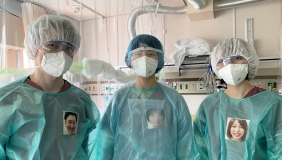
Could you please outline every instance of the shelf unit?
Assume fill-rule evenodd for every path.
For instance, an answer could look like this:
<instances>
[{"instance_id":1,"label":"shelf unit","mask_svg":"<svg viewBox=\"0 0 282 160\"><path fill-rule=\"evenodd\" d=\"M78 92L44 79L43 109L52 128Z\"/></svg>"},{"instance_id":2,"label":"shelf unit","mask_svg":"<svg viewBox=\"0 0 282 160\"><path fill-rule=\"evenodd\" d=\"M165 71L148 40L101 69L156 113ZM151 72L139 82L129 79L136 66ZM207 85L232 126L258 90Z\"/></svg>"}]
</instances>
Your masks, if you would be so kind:
<instances>
[{"instance_id":1,"label":"shelf unit","mask_svg":"<svg viewBox=\"0 0 282 160\"><path fill-rule=\"evenodd\" d=\"M200 55L198 56L185 56L185 57L181 65L178 70L179 70L179 76L181 76L181 70L188 70L207 69L208 64L207 59L210 56L208 55Z\"/></svg>"}]
</instances>

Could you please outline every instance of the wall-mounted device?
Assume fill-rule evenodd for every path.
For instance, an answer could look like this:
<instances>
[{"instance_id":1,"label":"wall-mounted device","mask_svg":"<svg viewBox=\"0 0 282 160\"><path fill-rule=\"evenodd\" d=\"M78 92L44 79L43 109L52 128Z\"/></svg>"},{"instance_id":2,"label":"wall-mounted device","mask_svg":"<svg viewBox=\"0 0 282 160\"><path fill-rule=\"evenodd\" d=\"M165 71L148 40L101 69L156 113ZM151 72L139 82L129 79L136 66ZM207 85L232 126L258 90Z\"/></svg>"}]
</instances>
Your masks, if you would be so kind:
<instances>
[{"instance_id":1,"label":"wall-mounted device","mask_svg":"<svg viewBox=\"0 0 282 160\"><path fill-rule=\"evenodd\" d=\"M246 19L245 24L245 41L249 42L250 44L254 45L253 40L254 37L253 32L254 34L253 29L254 29L253 22L253 18L248 18L250 19Z\"/></svg>"}]
</instances>

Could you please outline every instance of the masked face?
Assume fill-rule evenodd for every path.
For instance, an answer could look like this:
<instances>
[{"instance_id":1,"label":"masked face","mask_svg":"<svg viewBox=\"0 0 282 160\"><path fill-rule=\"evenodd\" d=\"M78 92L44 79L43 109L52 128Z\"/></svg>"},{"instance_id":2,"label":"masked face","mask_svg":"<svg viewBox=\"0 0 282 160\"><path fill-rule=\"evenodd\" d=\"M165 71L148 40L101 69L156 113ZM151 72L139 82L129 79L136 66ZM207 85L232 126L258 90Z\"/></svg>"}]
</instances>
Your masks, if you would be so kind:
<instances>
[{"instance_id":1,"label":"masked face","mask_svg":"<svg viewBox=\"0 0 282 160\"><path fill-rule=\"evenodd\" d=\"M154 74L155 74L156 69L158 64L158 61L152 58L145 56L142 57L137 59L136 58L133 62L132 60L132 66L134 71L138 76L145 77L149 77Z\"/></svg>"},{"instance_id":2,"label":"masked face","mask_svg":"<svg viewBox=\"0 0 282 160\"><path fill-rule=\"evenodd\" d=\"M72 64L72 58L70 57L63 51L52 53L43 54L40 50L39 50L43 55L42 59L41 64L42 69L48 74L55 77L58 77L64 74L69 69Z\"/></svg>"},{"instance_id":3,"label":"masked face","mask_svg":"<svg viewBox=\"0 0 282 160\"><path fill-rule=\"evenodd\" d=\"M232 85L236 85L242 82L246 77L248 73L248 64L228 64L228 65L222 68L218 71L219 76L228 84Z\"/></svg>"}]
</instances>

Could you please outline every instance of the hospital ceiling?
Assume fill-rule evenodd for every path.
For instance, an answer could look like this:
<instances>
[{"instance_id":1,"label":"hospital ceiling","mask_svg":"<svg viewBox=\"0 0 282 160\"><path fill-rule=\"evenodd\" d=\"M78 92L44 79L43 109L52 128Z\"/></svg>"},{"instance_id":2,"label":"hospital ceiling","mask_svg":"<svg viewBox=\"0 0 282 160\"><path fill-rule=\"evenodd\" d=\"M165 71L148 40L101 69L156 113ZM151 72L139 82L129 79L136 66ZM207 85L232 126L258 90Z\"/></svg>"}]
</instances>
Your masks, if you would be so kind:
<instances>
[{"instance_id":1,"label":"hospital ceiling","mask_svg":"<svg viewBox=\"0 0 282 160\"><path fill-rule=\"evenodd\" d=\"M104 17L110 17L118 15L130 14L131 11L135 8L144 5L155 5L159 2L160 5L173 7L178 6L183 6L185 5L184 0L16 0L21 2L28 1L54 11L59 11L60 13L61 14L66 15L74 19L79 20L87 20ZM81 2L83 7L82 6L81 12L77 10L81 9L79 7ZM77 11L77 13L74 12Z\"/></svg>"}]
</instances>

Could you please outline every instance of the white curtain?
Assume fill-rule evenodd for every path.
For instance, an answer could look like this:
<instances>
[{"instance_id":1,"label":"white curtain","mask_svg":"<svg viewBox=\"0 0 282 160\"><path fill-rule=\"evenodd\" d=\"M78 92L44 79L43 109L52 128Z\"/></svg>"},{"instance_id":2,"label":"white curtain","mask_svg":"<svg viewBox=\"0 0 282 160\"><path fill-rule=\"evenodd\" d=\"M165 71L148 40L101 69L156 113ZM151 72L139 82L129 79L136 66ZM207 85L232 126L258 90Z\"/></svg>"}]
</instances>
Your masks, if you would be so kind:
<instances>
[{"instance_id":1,"label":"white curtain","mask_svg":"<svg viewBox=\"0 0 282 160\"><path fill-rule=\"evenodd\" d=\"M22 17L23 21L24 31L26 31L27 27L30 23L38 18L42 15L46 13L46 10L43 8L37 5L35 5L29 2L24 2L21 4L22 12Z\"/></svg>"}]
</instances>

